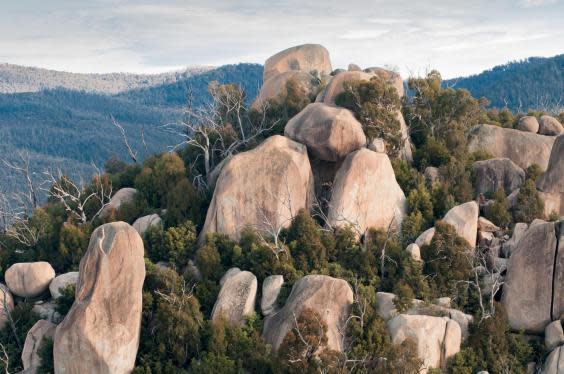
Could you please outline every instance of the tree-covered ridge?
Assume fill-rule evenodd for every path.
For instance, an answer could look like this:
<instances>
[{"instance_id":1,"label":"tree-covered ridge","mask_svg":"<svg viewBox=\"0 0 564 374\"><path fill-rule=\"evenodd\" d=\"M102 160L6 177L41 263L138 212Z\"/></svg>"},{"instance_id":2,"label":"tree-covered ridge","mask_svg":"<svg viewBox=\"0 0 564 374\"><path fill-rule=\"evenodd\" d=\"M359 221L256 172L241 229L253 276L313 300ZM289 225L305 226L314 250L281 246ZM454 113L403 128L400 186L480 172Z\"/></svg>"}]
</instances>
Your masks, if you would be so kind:
<instances>
[{"instance_id":1,"label":"tree-covered ridge","mask_svg":"<svg viewBox=\"0 0 564 374\"><path fill-rule=\"evenodd\" d=\"M500 109L506 107L513 111L526 112L530 109L542 109L558 113L564 106L564 53L550 58L533 57L520 61L510 62L475 75L446 80L442 83L447 87L464 88L468 90L476 97L485 97L490 100L492 106Z\"/></svg>"}]
</instances>

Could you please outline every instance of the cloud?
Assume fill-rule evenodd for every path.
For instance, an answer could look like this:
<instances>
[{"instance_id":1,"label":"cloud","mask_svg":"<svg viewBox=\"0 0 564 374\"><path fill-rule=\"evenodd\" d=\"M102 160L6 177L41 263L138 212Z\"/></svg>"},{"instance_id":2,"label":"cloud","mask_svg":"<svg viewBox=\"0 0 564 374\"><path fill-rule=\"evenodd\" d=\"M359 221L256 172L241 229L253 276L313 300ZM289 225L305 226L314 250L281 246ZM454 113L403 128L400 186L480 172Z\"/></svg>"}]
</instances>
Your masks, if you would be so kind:
<instances>
[{"instance_id":1,"label":"cloud","mask_svg":"<svg viewBox=\"0 0 564 374\"><path fill-rule=\"evenodd\" d=\"M340 39L349 40L367 40L376 39L384 35L391 30L350 30L339 36Z\"/></svg>"},{"instance_id":2,"label":"cloud","mask_svg":"<svg viewBox=\"0 0 564 374\"><path fill-rule=\"evenodd\" d=\"M557 2L557 0L521 0L521 4L525 7L531 8L532 7L536 7L548 5L553 4Z\"/></svg>"}]
</instances>

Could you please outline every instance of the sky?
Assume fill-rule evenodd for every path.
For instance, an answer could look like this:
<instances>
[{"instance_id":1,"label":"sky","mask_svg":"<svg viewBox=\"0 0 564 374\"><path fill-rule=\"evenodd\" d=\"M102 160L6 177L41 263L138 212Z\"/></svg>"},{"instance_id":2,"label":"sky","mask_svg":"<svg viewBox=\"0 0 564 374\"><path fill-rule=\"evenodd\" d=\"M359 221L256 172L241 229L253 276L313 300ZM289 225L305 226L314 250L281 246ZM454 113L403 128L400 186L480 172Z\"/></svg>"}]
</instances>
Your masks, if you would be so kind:
<instances>
[{"instance_id":1,"label":"sky","mask_svg":"<svg viewBox=\"0 0 564 374\"><path fill-rule=\"evenodd\" d=\"M128 72L155 73L197 65L216 66L232 63L249 62L263 63L270 56L288 47L305 43L320 43L330 51L333 68L346 68L350 62L362 67L385 66L399 70L403 76L420 75L431 69L438 69L445 78L474 74L500 64L533 56L551 56L564 53L564 0L468 0L434 1L326 0L321 1L287 0L144 0L0 0L0 62L86 73Z\"/></svg>"}]
</instances>

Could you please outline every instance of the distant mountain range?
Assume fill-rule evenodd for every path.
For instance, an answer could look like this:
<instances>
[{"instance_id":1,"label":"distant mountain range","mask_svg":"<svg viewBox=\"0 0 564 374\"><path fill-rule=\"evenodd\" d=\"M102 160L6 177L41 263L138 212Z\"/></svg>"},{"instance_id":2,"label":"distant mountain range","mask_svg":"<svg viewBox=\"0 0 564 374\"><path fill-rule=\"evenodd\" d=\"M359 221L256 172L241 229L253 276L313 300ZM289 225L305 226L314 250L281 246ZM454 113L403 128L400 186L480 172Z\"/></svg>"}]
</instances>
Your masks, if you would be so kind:
<instances>
[{"instance_id":1,"label":"distant mountain range","mask_svg":"<svg viewBox=\"0 0 564 374\"><path fill-rule=\"evenodd\" d=\"M557 112L564 110L564 54L548 58L532 57L525 60L512 62L492 68L481 73L467 77L456 78L444 81L445 85L452 86L456 88L466 88L476 97L485 97L490 100L491 106L499 108L507 107L513 111L525 112L529 109L542 109Z\"/></svg>"},{"instance_id":2,"label":"distant mountain range","mask_svg":"<svg viewBox=\"0 0 564 374\"><path fill-rule=\"evenodd\" d=\"M262 83L262 66L257 64L228 65L216 68L203 67L191 68L184 71L152 75L126 74L74 74L0 63L0 158L17 161L19 151L27 151L31 157L31 167L38 179L45 168L60 168L73 178L92 175L92 163L100 167L113 154L127 161L128 157L119 130L112 125L112 116L123 126L134 148L142 149L141 128L147 142L147 154L163 151L182 140L161 130L163 124L180 121L189 86L193 93L195 106L210 100L207 91L209 82L236 83L245 89L249 102L255 97ZM496 67L473 76L448 80L443 84L460 88L466 88L475 96L488 98L495 107L508 107L515 111L533 108L557 109L564 107L564 54L550 58L533 58ZM24 182L0 163L0 192L17 190Z\"/></svg>"},{"instance_id":3,"label":"distant mountain range","mask_svg":"<svg viewBox=\"0 0 564 374\"><path fill-rule=\"evenodd\" d=\"M180 122L189 87L194 92L194 105L200 105L210 98L207 89L209 82L236 83L245 89L249 98L254 98L262 82L262 66L255 64L239 64L219 67L190 69L184 72L150 75L109 74L99 75L61 73L42 69L17 67L13 65L0 65L0 159L6 159L10 162L19 162L19 152L24 151L30 154L30 165L36 179L41 181L41 172L48 168L59 168L74 179L82 176L88 179L93 172L93 164L99 167L114 154L124 160L129 160L120 132L112 123L111 116L122 125L132 145L143 155L164 151L183 140L162 130L162 124ZM11 192L23 186L24 180L0 162L0 192ZM141 133L143 129L147 147L146 152L142 144Z\"/></svg>"}]
</instances>

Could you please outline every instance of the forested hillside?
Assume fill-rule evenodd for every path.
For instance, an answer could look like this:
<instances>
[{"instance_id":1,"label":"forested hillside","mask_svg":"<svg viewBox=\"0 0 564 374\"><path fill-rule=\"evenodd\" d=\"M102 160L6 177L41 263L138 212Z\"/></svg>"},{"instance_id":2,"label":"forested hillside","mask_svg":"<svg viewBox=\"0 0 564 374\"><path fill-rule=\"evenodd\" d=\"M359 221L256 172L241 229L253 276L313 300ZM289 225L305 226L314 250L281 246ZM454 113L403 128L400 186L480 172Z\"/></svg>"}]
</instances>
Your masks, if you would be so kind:
<instances>
[{"instance_id":1,"label":"forested hillside","mask_svg":"<svg viewBox=\"0 0 564 374\"><path fill-rule=\"evenodd\" d=\"M493 107L501 108L506 107L513 111L525 112L532 108L543 109L558 112L564 107L564 53L550 58L533 57L520 61L511 62L493 68L476 75L448 80L444 82L444 86L453 86L457 88L466 88L476 97L485 97L489 99Z\"/></svg>"},{"instance_id":2,"label":"forested hillside","mask_svg":"<svg viewBox=\"0 0 564 374\"><path fill-rule=\"evenodd\" d=\"M252 99L261 83L262 66L249 64L225 66L168 83L113 95L71 90L62 88L24 93L0 94L0 154L10 162L20 163L19 151L27 151L30 156L30 165L37 179L41 178L40 173L47 168L60 168L67 174L75 178L81 175L88 177L93 173L93 163L100 167L113 153L123 160L129 158L119 129L112 124L111 116L123 127L133 148L139 152L139 156L163 151L181 141L179 137L163 131L162 125L181 121L188 90L192 91L195 105L200 105L210 98L207 89L209 82L216 81L220 83L233 82L241 85ZM4 165L0 169L1 188L5 192L10 192L25 183L20 175ZM142 145L141 134L143 130L147 149Z\"/></svg>"}]
</instances>

